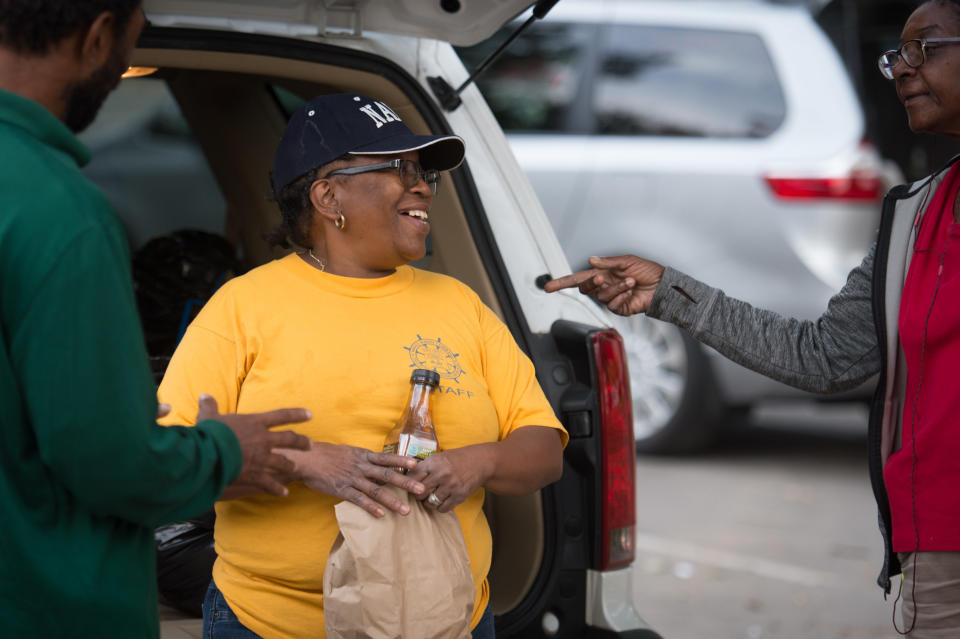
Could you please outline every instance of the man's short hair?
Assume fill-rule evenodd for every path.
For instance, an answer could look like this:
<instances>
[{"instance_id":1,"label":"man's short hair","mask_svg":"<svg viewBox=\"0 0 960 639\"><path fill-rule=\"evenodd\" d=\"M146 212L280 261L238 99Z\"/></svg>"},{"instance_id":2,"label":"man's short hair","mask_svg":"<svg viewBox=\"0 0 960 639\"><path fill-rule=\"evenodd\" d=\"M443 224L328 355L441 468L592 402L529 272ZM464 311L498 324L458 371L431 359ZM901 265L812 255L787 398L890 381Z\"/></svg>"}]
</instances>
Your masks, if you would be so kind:
<instances>
[{"instance_id":1,"label":"man's short hair","mask_svg":"<svg viewBox=\"0 0 960 639\"><path fill-rule=\"evenodd\" d=\"M116 17L116 31L118 35L125 30L134 11L141 6L142 0L0 0L0 45L18 53L42 55L48 52L52 46L81 29L87 28L102 12L112 12Z\"/></svg>"}]
</instances>

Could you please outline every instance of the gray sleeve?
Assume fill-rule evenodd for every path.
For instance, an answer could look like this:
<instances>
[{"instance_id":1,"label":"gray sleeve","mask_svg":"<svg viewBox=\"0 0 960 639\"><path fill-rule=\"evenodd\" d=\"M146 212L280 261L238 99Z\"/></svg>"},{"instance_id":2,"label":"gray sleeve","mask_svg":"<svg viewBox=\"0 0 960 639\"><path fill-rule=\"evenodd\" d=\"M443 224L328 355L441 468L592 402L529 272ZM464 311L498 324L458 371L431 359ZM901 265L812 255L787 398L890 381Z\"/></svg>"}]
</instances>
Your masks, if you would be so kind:
<instances>
[{"instance_id":1,"label":"gray sleeve","mask_svg":"<svg viewBox=\"0 0 960 639\"><path fill-rule=\"evenodd\" d=\"M804 390L822 393L838 392L855 387L880 370L880 363L871 302L871 281L875 249L875 244L860 265L850 272L845 286L829 302L826 312L817 319L802 321L785 317L773 312L756 308L671 268L666 269L647 312L649 316L673 323L733 361L771 378Z\"/></svg>"}]
</instances>

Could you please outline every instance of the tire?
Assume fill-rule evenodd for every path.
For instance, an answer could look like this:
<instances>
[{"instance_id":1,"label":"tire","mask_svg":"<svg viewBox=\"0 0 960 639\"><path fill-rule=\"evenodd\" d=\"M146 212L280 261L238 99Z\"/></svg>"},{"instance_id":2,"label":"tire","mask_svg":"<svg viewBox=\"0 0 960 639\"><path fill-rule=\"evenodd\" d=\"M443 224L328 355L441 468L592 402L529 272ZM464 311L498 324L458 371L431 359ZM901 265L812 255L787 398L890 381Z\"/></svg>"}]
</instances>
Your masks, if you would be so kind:
<instances>
[{"instance_id":1,"label":"tire","mask_svg":"<svg viewBox=\"0 0 960 639\"><path fill-rule=\"evenodd\" d=\"M722 410L709 361L700 344L686 333L673 325L639 315L628 318L623 336L630 374L636 448L638 452L649 454L683 454L702 450L712 443L716 434L717 422Z\"/></svg>"}]
</instances>

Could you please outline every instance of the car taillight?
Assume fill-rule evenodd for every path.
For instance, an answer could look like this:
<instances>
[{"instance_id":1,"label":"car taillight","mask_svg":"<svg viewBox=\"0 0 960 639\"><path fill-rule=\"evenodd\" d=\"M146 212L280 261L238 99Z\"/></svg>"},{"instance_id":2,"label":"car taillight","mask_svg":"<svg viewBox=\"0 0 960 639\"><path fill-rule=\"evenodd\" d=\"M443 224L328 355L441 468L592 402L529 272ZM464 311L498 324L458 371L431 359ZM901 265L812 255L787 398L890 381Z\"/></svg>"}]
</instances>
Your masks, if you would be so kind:
<instances>
[{"instance_id":1,"label":"car taillight","mask_svg":"<svg viewBox=\"0 0 960 639\"><path fill-rule=\"evenodd\" d=\"M872 171L862 171L839 177L791 177L765 176L765 180L776 196L782 199L813 199L817 200L828 199L862 201L879 201L884 193L884 181L881 175Z\"/></svg>"},{"instance_id":2,"label":"car taillight","mask_svg":"<svg viewBox=\"0 0 960 639\"><path fill-rule=\"evenodd\" d=\"M602 435L602 514L601 571L629 565L634 559L635 503L635 443L633 431L630 387L622 338L615 330L595 332L591 338L597 374Z\"/></svg>"}]
</instances>

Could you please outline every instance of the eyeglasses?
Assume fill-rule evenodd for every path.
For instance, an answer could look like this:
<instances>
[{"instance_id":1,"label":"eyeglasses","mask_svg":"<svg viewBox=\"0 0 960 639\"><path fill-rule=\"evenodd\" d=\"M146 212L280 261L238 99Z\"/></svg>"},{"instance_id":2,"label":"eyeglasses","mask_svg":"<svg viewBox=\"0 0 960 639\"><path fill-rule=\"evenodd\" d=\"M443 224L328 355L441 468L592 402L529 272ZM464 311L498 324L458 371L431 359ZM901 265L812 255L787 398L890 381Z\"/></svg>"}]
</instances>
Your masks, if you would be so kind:
<instances>
[{"instance_id":1,"label":"eyeglasses","mask_svg":"<svg viewBox=\"0 0 960 639\"><path fill-rule=\"evenodd\" d=\"M878 59L878 64L880 71L884 77L890 80L894 80L894 68L901 59L905 64L912 68L918 68L926 61L927 49L936 47L945 44L951 44L960 43L960 37L945 37L940 38L914 39L906 41L897 49L884 52Z\"/></svg>"},{"instance_id":2,"label":"eyeglasses","mask_svg":"<svg viewBox=\"0 0 960 639\"><path fill-rule=\"evenodd\" d=\"M326 177L337 175L354 175L369 172L391 169L396 170L404 187L410 189L417 185L421 179L431 188L432 193L436 195L441 176L440 171L433 169L424 170L411 160L401 159L395 159L390 161L368 165L344 168L332 171Z\"/></svg>"}]
</instances>

